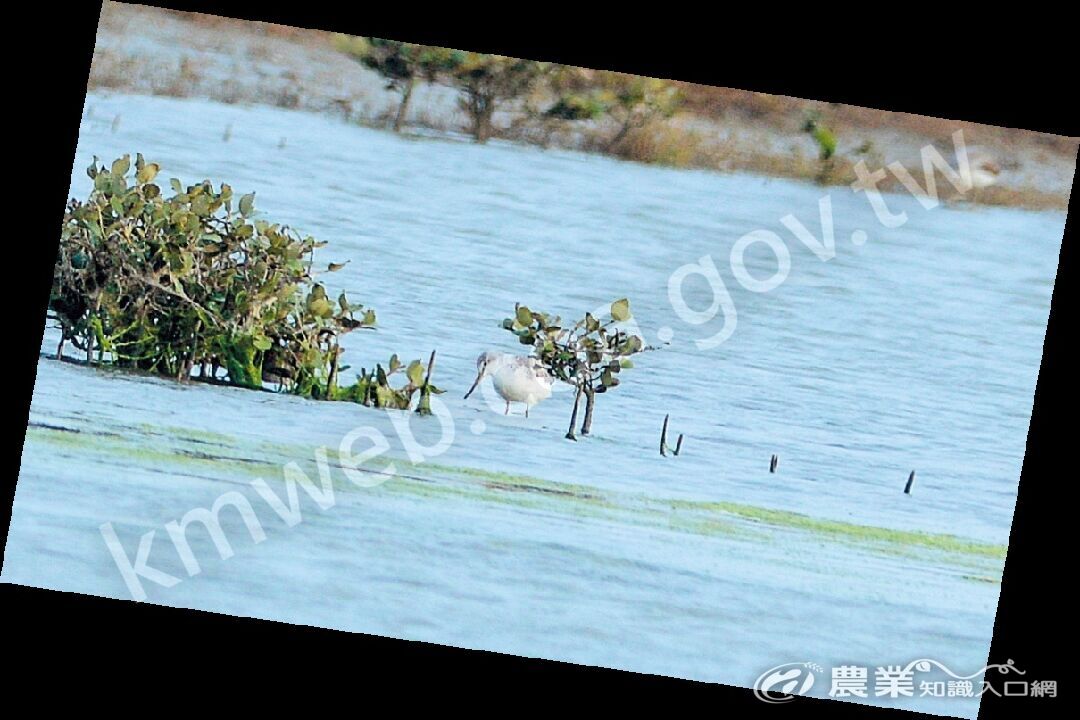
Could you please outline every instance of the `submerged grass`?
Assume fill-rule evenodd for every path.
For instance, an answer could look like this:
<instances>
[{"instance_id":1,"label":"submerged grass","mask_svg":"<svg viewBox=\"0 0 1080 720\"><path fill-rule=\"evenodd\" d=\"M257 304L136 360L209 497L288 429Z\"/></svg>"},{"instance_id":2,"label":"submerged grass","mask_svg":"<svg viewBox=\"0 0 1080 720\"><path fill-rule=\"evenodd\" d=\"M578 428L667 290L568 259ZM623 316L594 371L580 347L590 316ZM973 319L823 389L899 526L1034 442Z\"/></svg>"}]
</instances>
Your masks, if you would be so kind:
<instances>
[{"instance_id":1,"label":"submerged grass","mask_svg":"<svg viewBox=\"0 0 1080 720\"><path fill-rule=\"evenodd\" d=\"M907 531L819 518L789 511L777 510L729 502L703 501L673 501L671 506L737 516L755 522L806 531L825 536L869 542L886 543L909 547L918 547L947 552L988 557L1003 560L1007 550L1006 546L980 542L953 535Z\"/></svg>"},{"instance_id":2,"label":"submerged grass","mask_svg":"<svg viewBox=\"0 0 1080 720\"><path fill-rule=\"evenodd\" d=\"M383 456L378 464L371 462L362 470L376 472L391 461L401 469L390 482L363 491L389 496L397 494L501 504L583 517L602 518L626 524L657 527L703 536L741 536L761 542L764 527L808 533L827 540L853 543L862 549L915 558L922 550L950 554L957 565L978 565L986 560L1004 561L1007 547L952 535L893 529L814 517L799 513L725 501L672 500L602 490L594 486L557 482L527 475L426 462L419 463ZM28 428L27 440L125 458L127 463L174 467L179 471L197 468L218 475L283 480L282 467L293 462L311 479L320 477L312 447L259 442L246 451L235 437L174 427L138 426L133 434L103 430L61 426L32 421ZM357 490L343 474L335 451L326 452L334 490ZM170 437L170 444L150 446L149 436ZM964 575L965 579L983 582L997 582L988 575ZM209 443L230 449L228 454L206 451Z\"/></svg>"},{"instance_id":3,"label":"submerged grass","mask_svg":"<svg viewBox=\"0 0 1080 720\"><path fill-rule=\"evenodd\" d=\"M570 498L596 504L609 504L602 493L595 487L570 483L554 482L531 476L492 471L466 466L448 466L426 462L413 465L413 467L470 478L476 478L484 481L485 486L492 489L513 492L533 492Z\"/></svg>"},{"instance_id":4,"label":"submerged grass","mask_svg":"<svg viewBox=\"0 0 1080 720\"><path fill-rule=\"evenodd\" d=\"M963 579L974 582L992 584L1000 584L1001 580L1000 577L995 577L979 575L973 575L967 574L962 576Z\"/></svg>"},{"instance_id":5,"label":"submerged grass","mask_svg":"<svg viewBox=\"0 0 1080 720\"><path fill-rule=\"evenodd\" d=\"M280 472L280 466L268 461L245 457L209 453L199 449L174 446L164 447L155 447L134 437L113 432L100 432L57 426L50 426L31 423L27 431L27 440L44 442L52 445L88 451L94 453L125 457L131 461L163 465L170 465L183 469L194 466L222 473L236 473L253 476ZM188 441L205 445L207 441L200 438L194 438ZM183 436L169 435L175 439L183 441Z\"/></svg>"}]
</instances>

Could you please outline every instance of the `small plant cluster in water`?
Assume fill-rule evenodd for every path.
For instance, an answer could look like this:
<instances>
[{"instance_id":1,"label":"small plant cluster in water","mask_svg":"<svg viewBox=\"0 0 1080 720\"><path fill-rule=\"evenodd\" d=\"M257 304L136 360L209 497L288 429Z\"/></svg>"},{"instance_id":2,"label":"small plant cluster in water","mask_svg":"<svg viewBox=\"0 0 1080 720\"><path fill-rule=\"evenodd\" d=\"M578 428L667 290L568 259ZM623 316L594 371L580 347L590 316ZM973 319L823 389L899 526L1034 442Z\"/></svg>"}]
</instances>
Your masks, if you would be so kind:
<instances>
[{"instance_id":1,"label":"small plant cluster in water","mask_svg":"<svg viewBox=\"0 0 1080 720\"><path fill-rule=\"evenodd\" d=\"M426 370L418 359L406 366L394 355L385 368L363 369L354 385L341 386L341 336L353 331L375 328L375 311L351 301L343 291L335 300L313 276L313 250L326 244L281 225L254 218L254 193L236 197L226 183L215 188L209 181L185 187L176 178L169 181L172 193L168 198L155 181L160 167L138 155L133 165L127 155L106 166L95 160L86 171L95 184L86 202L71 199L65 212L49 307L63 334L56 354L61 358L66 341L84 352L88 362L155 372L184 380L194 376L249 388L262 388L266 382L307 398L354 401L370 406L407 409L415 393L420 392L419 412L428 412L429 394L443 392L430 383L434 352ZM405 385L393 388L390 378L404 367ZM327 271L341 270L344 264L329 263Z\"/></svg>"},{"instance_id":2,"label":"small plant cluster in water","mask_svg":"<svg viewBox=\"0 0 1080 720\"><path fill-rule=\"evenodd\" d=\"M532 346L535 354L551 376L575 387L576 393L567 438L575 441L575 429L580 401L583 395L587 401L580 432L583 436L590 433L596 395L604 393L620 384L619 375L622 370L634 367L629 357L646 349L641 337L615 327L618 323L630 320L631 314L628 299L620 299L610 305L610 317L603 321L588 313L568 329L563 327L559 317L533 311L520 304L516 306L514 317L503 320L503 328L514 333L522 344Z\"/></svg>"}]
</instances>

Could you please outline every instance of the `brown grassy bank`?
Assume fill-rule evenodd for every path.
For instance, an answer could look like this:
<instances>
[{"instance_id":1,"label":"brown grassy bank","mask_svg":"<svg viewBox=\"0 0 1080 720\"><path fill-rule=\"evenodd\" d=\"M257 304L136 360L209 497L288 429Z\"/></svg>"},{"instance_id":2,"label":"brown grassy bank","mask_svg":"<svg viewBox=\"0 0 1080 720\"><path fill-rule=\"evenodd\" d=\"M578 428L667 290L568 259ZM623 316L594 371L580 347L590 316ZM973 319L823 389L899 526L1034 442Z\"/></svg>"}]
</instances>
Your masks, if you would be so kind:
<instances>
[{"instance_id":1,"label":"brown grassy bank","mask_svg":"<svg viewBox=\"0 0 1080 720\"><path fill-rule=\"evenodd\" d=\"M921 147L933 143L949 158L952 132L962 128L967 145L988 151L1002 168L997 184L969 192L965 199L974 203L1041 209L1066 209L1080 140L1041 133L724 88L677 82L684 98L683 110L673 118L634 129L613 145L611 122L560 123L541 119L515 108L495 116L496 134L507 140L609 154L632 161L845 184L854 181L854 163L863 158L873 170L895 160L919 174ZM383 128L390 123L397 98L377 75L336 50L331 33L142 6L105 2L90 77L90 89L181 97L203 97L227 103L255 103L334 114L350 122ZM406 126L458 133L469 123L457 105L457 92L445 86L421 85L412 103ZM810 112L818 114L840 140L830 173L823 178L815 144L800 128ZM884 189L903 189L895 180Z\"/></svg>"}]
</instances>

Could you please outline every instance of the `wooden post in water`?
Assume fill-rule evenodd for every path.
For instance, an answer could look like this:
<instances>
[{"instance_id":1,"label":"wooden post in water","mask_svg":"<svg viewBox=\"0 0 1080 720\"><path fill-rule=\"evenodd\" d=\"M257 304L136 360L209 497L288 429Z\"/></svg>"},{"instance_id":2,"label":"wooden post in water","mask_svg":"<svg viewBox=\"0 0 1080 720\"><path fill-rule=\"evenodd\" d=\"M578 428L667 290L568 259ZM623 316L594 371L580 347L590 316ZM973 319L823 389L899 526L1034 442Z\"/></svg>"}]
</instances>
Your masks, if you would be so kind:
<instances>
[{"instance_id":1,"label":"wooden post in water","mask_svg":"<svg viewBox=\"0 0 1080 720\"><path fill-rule=\"evenodd\" d=\"M778 465L778 457L776 454L772 454L770 459L769 472L771 473L775 473L777 469Z\"/></svg>"},{"instance_id":2,"label":"wooden post in water","mask_svg":"<svg viewBox=\"0 0 1080 720\"><path fill-rule=\"evenodd\" d=\"M906 483L904 490L904 494L910 494L915 477L916 471L912 470Z\"/></svg>"},{"instance_id":3,"label":"wooden post in water","mask_svg":"<svg viewBox=\"0 0 1080 720\"><path fill-rule=\"evenodd\" d=\"M667 443L667 435L669 420L669 415L665 415L660 441L660 454L666 457L668 450L671 450ZM684 437L680 432L675 448L671 451L673 456L678 456L680 452Z\"/></svg>"},{"instance_id":4,"label":"wooden post in water","mask_svg":"<svg viewBox=\"0 0 1080 720\"><path fill-rule=\"evenodd\" d=\"M428 415L433 414L430 405L430 399L431 393L430 384L436 357L436 352L434 349L430 355L424 382L420 389L420 396L416 410L417 414Z\"/></svg>"}]
</instances>

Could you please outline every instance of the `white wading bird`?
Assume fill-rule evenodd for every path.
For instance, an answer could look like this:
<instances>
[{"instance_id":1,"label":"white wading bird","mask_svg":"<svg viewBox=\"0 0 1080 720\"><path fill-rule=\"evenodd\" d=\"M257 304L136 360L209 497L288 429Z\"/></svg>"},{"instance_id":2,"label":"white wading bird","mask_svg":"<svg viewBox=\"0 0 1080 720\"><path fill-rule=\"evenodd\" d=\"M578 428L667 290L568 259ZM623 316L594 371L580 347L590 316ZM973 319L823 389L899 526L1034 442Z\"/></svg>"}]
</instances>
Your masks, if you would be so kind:
<instances>
[{"instance_id":1,"label":"white wading bird","mask_svg":"<svg viewBox=\"0 0 1080 720\"><path fill-rule=\"evenodd\" d=\"M551 395L553 379L536 358L489 351L481 354L477 360L477 377L469 391L465 394L466 399L473 393L485 376L490 376L497 394L506 401L506 410L504 414L509 414L511 402L523 402L526 406L525 416L528 417L529 408L547 398Z\"/></svg>"}]
</instances>

